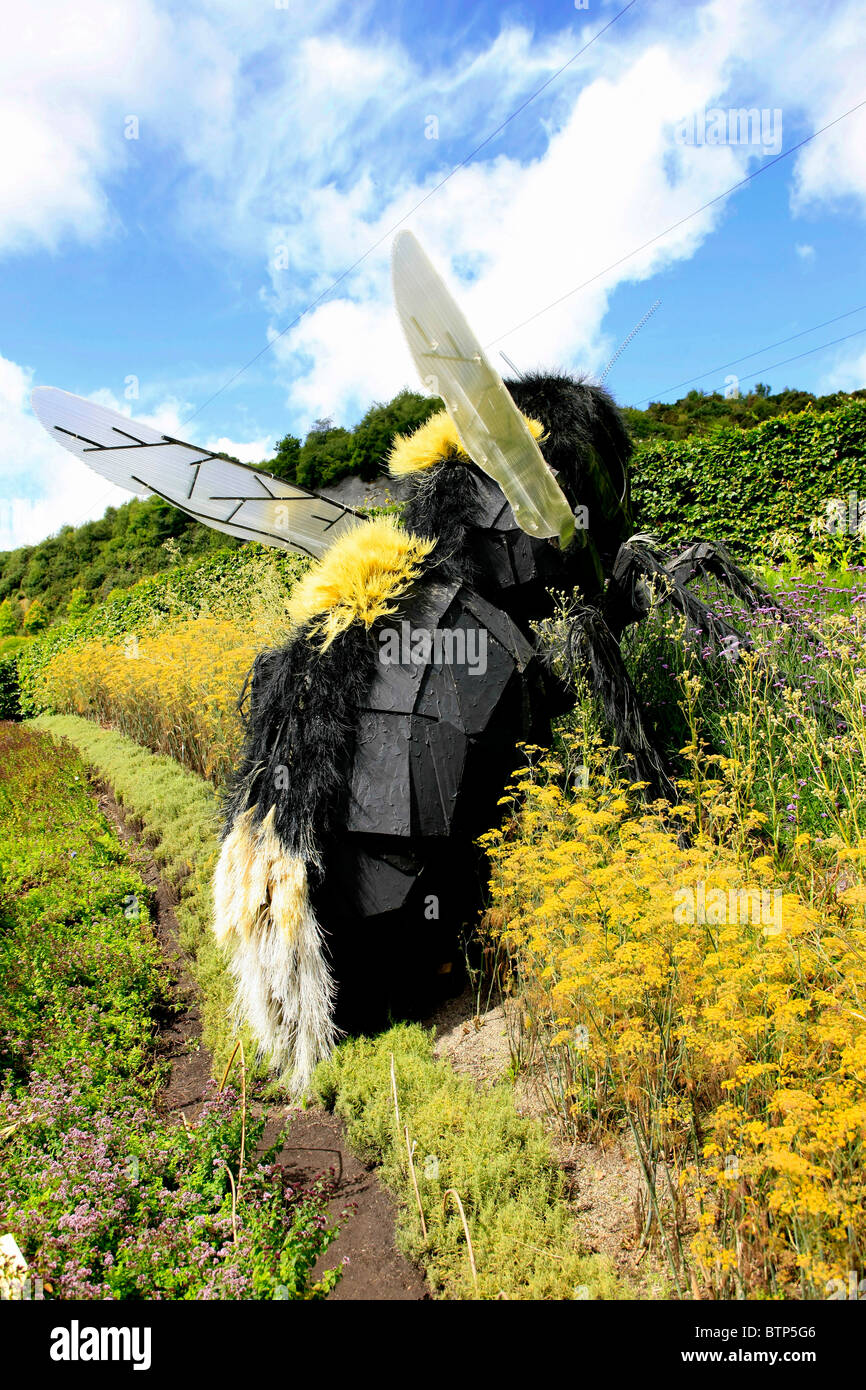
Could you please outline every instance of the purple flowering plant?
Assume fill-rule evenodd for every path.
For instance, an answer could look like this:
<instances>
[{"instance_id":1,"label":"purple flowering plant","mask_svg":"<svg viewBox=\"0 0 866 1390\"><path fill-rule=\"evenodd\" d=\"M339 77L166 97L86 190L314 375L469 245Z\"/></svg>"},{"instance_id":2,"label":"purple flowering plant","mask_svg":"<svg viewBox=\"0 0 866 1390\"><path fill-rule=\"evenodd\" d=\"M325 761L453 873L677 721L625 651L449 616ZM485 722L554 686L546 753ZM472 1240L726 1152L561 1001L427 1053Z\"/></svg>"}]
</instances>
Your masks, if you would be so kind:
<instances>
[{"instance_id":1,"label":"purple flowering plant","mask_svg":"<svg viewBox=\"0 0 866 1390\"><path fill-rule=\"evenodd\" d=\"M84 766L72 749L19 726L0 723L0 1163L0 1231L12 1233L47 1297L65 1299L313 1299L326 1297L340 1276L339 1266L314 1277L314 1268L348 1213L331 1216L334 1182L328 1175L297 1187L276 1159L284 1136L265 1152L259 1152L267 1117L244 1114L235 1089L213 1090L194 1126L179 1125L159 1111L164 1069L154 1061L154 1009L171 1007L171 981L151 929L147 907L150 894L115 832L97 810Z\"/></svg>"}]
</instances>

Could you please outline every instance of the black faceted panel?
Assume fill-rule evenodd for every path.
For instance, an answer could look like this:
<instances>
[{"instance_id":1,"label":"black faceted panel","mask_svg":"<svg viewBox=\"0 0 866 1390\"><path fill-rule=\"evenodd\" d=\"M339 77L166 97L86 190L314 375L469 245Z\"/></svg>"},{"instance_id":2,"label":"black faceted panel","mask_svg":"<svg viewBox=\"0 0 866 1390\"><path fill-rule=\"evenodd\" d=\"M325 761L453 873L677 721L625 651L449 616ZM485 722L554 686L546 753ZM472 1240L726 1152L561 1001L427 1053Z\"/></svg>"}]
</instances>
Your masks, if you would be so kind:
<instances>
[{"instance_id":1,"label":"black faceted panel","mask_svg":"<svg viewBox=\"0 0 866 1390\"><path fill-rule=\"evenodd\" d=\"M438 665L430 664L425 670L417 706L417 714L430 719L443 721L462 727L458 694L453 668L445 663Z\"/></svg>"},{"instance_id":2,"label":"black faceted panel","mask_svg":"<svg viewBox=\"0 0 866 1390\"><path fill-rule=\"evenodd\" d=\"M409 742L411 715L398 714L382 711L362 711L359 719L352 775L347 831L357 833L375 833L407 837L411 835L411 787L409 765Z\"/></svg>"},{"instance_id":3,"label":"black faceted panel","mask_svg":"<svg viewBox=\"0 0 866 1390\"><path fill-rule=\"evenodd\" d=\"M451 831L461 789L468 741L465 733L452 724L414 716L412 720L410 763L412 786L412 820L413 834L423 837L447 836Z\"/></svg>"},{"instance_id":4,"label":"black faceted panel","mask_svg":"<svg viewBox=\"0 0 866 1390\"><path fill-rule=\"evenodd\" d=\"M535 659L534 650L509 615L486 600L476 593L464 590L462 595L467 612L471 614L487 627L492 636L515 658L518 669L522 671Z\"/></svg>"},{"instance_id":5,"label":"black faceted panel","mask_svg":"<svg viewBox=\"0 0 866 1390\"><path fill-rule=\"evenodd\" d=\"M454 676L462 724L468 733L474 736L481 736L516 669L515 660L487 629L482 629L485 635L484 654L486 669L474 671L466 666L454 666ZM461 616L457 630L471 628L477 634L480 625L472 615Z\"/></svg>"},{"instance_id":6,"label":"black faceted panel","mask_svg":"<svg viewBox=\"0 0 866 1390\"><path fill-rule=\"evenodd\" d=\"M375 856L360 850L354 861L356 906L360 915L366 917L378 915L384 912L400 911L404 906L415 884L419 866L414 860L406 858L404 870L397 868L392 860Z\"/></svg>"},{"instance_id":7,"label":"black faceted panel","mask_svg":"<svg viewBox=\"0 0 866 1390\"><path fill-rule=\"evenodd\" d=\"M472 590L434 584L405 608L404 627L381 625L384 631L397 631L403 646L395 649L407 659L392 664L379 660L366 707L359 716L346 829L349 834L398 837L412 847L452 835L459 824L462 833L479 834L495 811L498 792L517 760L516 742L536 738L546 719L544 683L532 648L511 618ZM430 639L419 660L406 648L413 632L424 631Z\"/></svg>"}]
</instances>

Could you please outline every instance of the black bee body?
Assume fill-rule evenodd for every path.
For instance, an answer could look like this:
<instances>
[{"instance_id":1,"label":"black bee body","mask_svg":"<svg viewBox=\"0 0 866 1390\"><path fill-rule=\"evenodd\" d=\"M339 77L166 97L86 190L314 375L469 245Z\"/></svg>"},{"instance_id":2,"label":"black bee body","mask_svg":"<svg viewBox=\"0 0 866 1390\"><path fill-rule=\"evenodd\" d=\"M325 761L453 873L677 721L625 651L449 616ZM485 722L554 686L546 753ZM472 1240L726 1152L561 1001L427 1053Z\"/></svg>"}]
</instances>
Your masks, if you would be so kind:
<instances>
[{"instance_id":1,"label":"black bee body","mask_svg":"<svg viewBox=\"0 0 866 1390\"><path fill-rule=\"evenodd\" d=\"M694 579L709 575L752 609L774 601L733 562L723 547L699 538L668 554L634 527L629 482L630 441L620 414L604 388L564 374L532 374L504 384L412 233L400 232L394 242L392 270L398 314L415 366L446 409L393 446L390 469L410 481L402 518L364 519L338 503L54 388L36 388L33 409L56 440L111 481L139 492L144 487L219 531L320 557L291 593L289 638L258 656L246 686L243 757L226 799L223 844L214 876L214 931L235 981L235 1013L291 1089L300 1093L342 1029L373 1029L395 1017L424 1014L440 986L458 983L457 937L480 903L477 837L494 823L522 741L546 744L552 718L567 708L577 681L587 684L632 775L654 796L675 797L675 789L622 658L621 635L648 614L653 598L687 620L692 639L730 654L750 643L691 589Z\"/></svg>"},{"instance_id":2,"label":"black bee body","mask_svg":"<svg viewBox=\"0 0 866 1390\"><path fill-rule=\"evenodd\" d=\"M511 618L465 585L428 580L406 604L397 627L375 635L387 637L393 632L402 647L400 663L383 662L380 644L368 690L359 709L351 751L344 818L324 848L324 871L311 896L317 919L322 923L337 989L335 1021L342 1030L367 1031L385 1026L390 1018L425 1016L441 996L459 988L463 969L458 937L479 899L481 863L474 841L495 819L497 802L514 767L517 740L546 741L550 734L551 682L530 642ZM425 651L427 634L440 635L442 651ZM467 648L480 658L472 663L452 659Z\"/></svg>"},{"instance_id":3,"label":"black bee body","mask_svg":"<svg viewBox=\"0 0 866 1390\"><path fill-rule=\"evenodd\" d=\"M629 441L613 402L602 388L563 376L535 376L507 384L519 408L542 427L541 448L568 498L589 520L566 549L522 531L498 485L455 447L416 469L400 532L430 547L397 597L368 622L353 621L324 648L316 638L317 615L300 625L285 646L259 656L252 675L245 755L227 807L225 844L216 882L218 932L233 941L240 1011L278 1063L292 1062L297 1086L341 1031L371 1030L395 1018L425 1015L440 993L460 983L458 936L478 908L481 866L475 840L497 819L497 804L519 759L519 742L548 743L552 718L569 707L569 685L543 658L534 624L551 614L556 596L579 593L559 667L583 671L635 776L647 782L651 795L674 794L669 772L649 733L618 646L619 634L643 615L646 578L660 572L671 579L666 599L720 638L732 630L685 588L685 580L714 567L756 605L766 599L718 548L701 542L670 563L644 540L633 541L628 475ZM376 567L363 581L374 588L382 579ZM293 882L292 894L280 894L286 872ZM254 902L244 884L261 884Z\"/></svg>"}]
</instances>

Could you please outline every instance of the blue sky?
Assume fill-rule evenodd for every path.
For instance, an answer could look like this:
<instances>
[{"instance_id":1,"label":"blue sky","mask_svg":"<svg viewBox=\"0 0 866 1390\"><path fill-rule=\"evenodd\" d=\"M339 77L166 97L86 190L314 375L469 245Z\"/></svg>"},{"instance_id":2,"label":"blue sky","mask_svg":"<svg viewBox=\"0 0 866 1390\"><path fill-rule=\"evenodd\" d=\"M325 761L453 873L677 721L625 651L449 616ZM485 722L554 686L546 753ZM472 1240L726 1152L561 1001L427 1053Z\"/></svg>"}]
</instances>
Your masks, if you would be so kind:
<instances>
[{"instance_id":1,"label":"blue sky","mask_svg":"<svg viewBox=\"0 0 866 1390\"><path fill-rule=\"evenodd\" d=\"M28 409L29 388L45 383L90 396L182 436L258 462L287 430L302 435L319 416L351 425L370 403L416 382L390 302L387 232L404 216L453 285L481 340L507 352L520 368L551 364L596 374L658 297L658 311L611 371L607 383L625 405L682 394L681 381L721 390L728 375L821 391L866 385L866 308L822 329L815 326L866 304L866 106L638 255L628 254L866 96L866 35L859 3L639 0L415 212L415 205L621 9L622 3L557 4L316 4L219 0L185 3L40 0L22 32L5 0L11 41L0 59L0 119L6 168L0 207L0 548L31 542L125 498L48 440ZM739 141L730 110L765 110L764 140ZM380 238L383 243L292 329L282 330ZM719 373L710 369L813 327L803 336ZM772 364L859 330L863 333L782 367ZM623 263L548 310L550 304L622 257ZM272 347L220 394L209 399L274 338ZM716 143L693 143L698 121Z\"/></svg>"}]
</instances>

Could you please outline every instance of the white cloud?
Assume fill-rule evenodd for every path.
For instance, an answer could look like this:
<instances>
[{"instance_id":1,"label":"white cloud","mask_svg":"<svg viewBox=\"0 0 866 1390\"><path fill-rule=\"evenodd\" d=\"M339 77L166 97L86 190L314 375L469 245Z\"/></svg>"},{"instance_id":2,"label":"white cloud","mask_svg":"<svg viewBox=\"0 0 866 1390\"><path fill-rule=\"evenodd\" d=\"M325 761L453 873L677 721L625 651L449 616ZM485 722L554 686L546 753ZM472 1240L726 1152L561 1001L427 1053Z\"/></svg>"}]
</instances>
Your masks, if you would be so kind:
<instances>
[{"instance_id":1,"label":"white cloud","mask_svg":"<svg viewBox=\"0 0 866 1390\"><path fill-rule=\"evenodd\" d=\"M827 394L837 391L851 391L866 388L866 348L862 347L838 355L835 363L825 369L817 389L817 394Z\"/></svg>"},{"instance_id":2,"label":"white cloud","mask_svg":"<svg viewBox=\"0 0 866 1390\"><path fill-rule=\"evenodd\" d=\"M159 73L161 52L170 35L168 25L147 0L139 0L135 6L118 5L109 0L87 0L72 7L61 0L46 0L22 8L6 0L2 17L7 40L0 48L0 139L3 151L3 179L0 185L0 251L20 251L40 245L54 250L69 235L88 242L100 238L116 224L108 186L112 178L121 172L130 155L123 124L125 115L153 110L153 86L148 74Z\"/></svg>"},{"instance_id":3,"label":"white cloud","mask_svg":"<svg viewBox=\"0 0 866 1390\"><path fill-rule=\"evenodd\" d=\"M392 308L384 295L380 300L363 304L338 299L305 318L295 332L275 345L275 355L292 378L290 405L310 425L318 417L333 416L337 423L353 423L373 400L390 399L403 381L414 381L415 371Z\"/></svg>"},{"instance_id":4,"label":"white cloud","mask_svg":"<svg viewBox=\"0 0 866 1390\"><path fill-rule=\"evenodd\" d=\"M702 40L693 50L655 45L623 64L617 79L598 79L586 86L537 159L524 162L504 156L460 170L409 223L443 270L469 259L481 268L476 279L456 291L481 340L488 344L631 250L737 181L744 157L734 148L698 149L673 143L674 123L721 86L723 62ZM353 300L339 299L313 311L274 346L289 384L288 404L307 419L330 412L347 421L356 415L359 401L390 394L403 383L417 384L391 304L385 249L367 264L362 284L352 280ZM601 330L610 292L624 279L638 281L692 251L724 215L719 204L502 341L496 341L522 368L545 364L599 369L614 346ZM343 259L353 256L365 237L373 241L424 195L425 185L407 185L372 225L354 216L351 200L344 200L343 217L336 223L332 189L309 197L304 231L312 243L325 248L336 235Z\"/></svg>"},{"instance_id":5,"label":"white cloud","mask_svg":"<svg viewBox=\"0 0 866 1390\"><path fill-rule=\"evenodd\" d=\"M250 7L245 0L194 0L180 8L155 0L120 7L107 0L47 0L22 12L4 0L19 38L0 55L0 127L7 126L0 208L0 253L123 234L111 193L140 153L164 155L173 201L158 204L170 235L184 234L263 270L262 303L275 366L299 430L323 414L350 423L370 401L416 381L389 298L387 238L390 229L537 86L561 66L593 29L583 16L564 17L561 31L542 38L509 18L487 46L454 41L447 59L430 60L422 45L412 52L391 35L371 2L349 9L329 0L307 7ZM453 285L483 342L492 341L741 178L759 155L748 147L678 146L672 130L684 116L716 105L783 109L785 147L857 102L866 55L860 0L788 11L767 0L712 0L699 6L658 6L615 27L466 167L454 174L409 221ZM623 281L640 281L693 254L709 235L725 236L726 207L721 202L496 344L524 367L547 363L599 370L616 345L604 327L610 294ZM794 216L845 200L866 211L866 107L767 176L789 181ZM18 498L30 532L67 518L51 499L63 470L81 467L29 434L37 423L22 409L10 424L13 446L46 481L41 502ZM276 332L381 237L386 238L330 299L277 339ZM191 408L166 396L155 404L160 426L175 434ZM268 439L253 425L249 441L216 444L249 461L266 456ZM123 118L132 113L142 121L139 143L123 140ZM439 118L439 140L423 138L428 115ZM273 262L278 247L289 263L281 270Z\"/></svg>"},{"instance_id":6,"label":"white cloud","mask_svg":"<svg viewBox=\"0 0 866 1390\"><path fill-rule=\"evenodd\" d=\"M733 184L765 153L748 146L694 147L675 144L671 130L684 116L716 105L782 110L785 148L854 104L859 73L866 69L866 37L856 0L840 5L832 15L817 7L799 17L793 33L789 13L753 0L715 0L691 12L674 11L649 47L643 33L612 32L607 52L595 51L583 86L548 124L547 145L531 159L501 155L459 170L409 222L454 285L460 263L472 259L480 274L457 294L481 339L507 351L521 367L544 363L598 370L615 345L603 330L609 295L618 283L646 278L675 261L689 258L711 232L724 236L725 208L722 202L572 296L566 293ZM381 247L332 302L314 310L274 347L288 390L287 404L308 422L323 413L348 423L372 395L387 395L403 383L417 384L391 311L385 249ZM370 218L371 175L361 155L355 181L342 193L329 186L310 190L303 224L286 231L294 271L317 262L323 270L315 289L354 260L436 184L444 170L404 181L376 218ZM813 142L786 167L795 214L847 192L866 212L866 143L857 114ZM297 309L297 300L284 292L292 273L281 276L270 269L276 298L274 321L284 323ZM500 341L500 335L565 295L564 301ZM796 252L805 261L815 254L805 243ZM512 50L523 49L516 30Z\"/></svg>"},{"instance_id":7,"label":"white cloud","mask_svg":"<svg viewBox=\"0 0 866 1390\"><path fill-rule=\"evenodd\" d=\"M222 244L265 254L288 211L294 220L293 273L330 275L345 265L347 245L369 244L364 224L380 222L375 210L397 201L399 190L428 188L440 176L571 56L593 26L581 16L545 38L508 19L488 46L458 49L446 64L391 37L371 3L347 10L330 0L309 7L263 10L239 0L197 0L179 9L155 0L120 7L107 0L44 0L24 11L4 0L15 39L0 54L0 127L6 126L4 194L0 192L0 250L35 242L54 247L68 233L90 241L118 223L111 202L111 183L137 155L122 133L125 115L140 116L142 149L164 148L179 163L174 217ZM720 100L783 108L787 131L801 115L818 125L857 101L866 58L866 37L859 0L839 0L831 12L814 5L792 18L769 0L713 0L701 6L657 8L643 29L639 14L615 28L555 82L549 94L555 105L541 127L553 133L573 115L580 85L587 114L608 72L624 119L638 141L669 97L678 117ZM850 194L866 201L866 108L798 155L795 197L802 203ZM614 178L628 178L636 163L608 142L618 119L608 111L606 126L583 125L584 153L601 155L606 179L601 186L573 171L586 193L608 193ZM532 137L539 146L538 105L523 114L485 150L484 162ZM666 56L673 85L668 93L648 93L641 86L640 55L658 50ZM306 199L332 192L327 240L307 234ZM424 123L431 113L440 121L439 141L424 140Z\"/></svg>"},{"instance_id":8,"label":"white cloud","mask_svg":"<svg viewBox=\"0 0 866 1390\"><path fill-rule=\"evenodd\" d=\"M809 262L813 260L815 256L815 247L809 244L801 244L799 243L795 245L795 254L803 261Z\"/></svg>"},{"instance_id":9,"label":"white cloud","mask_svg":"<svg viewBox=\"0 0 866 1390\"><path fill-rule=\"evenodd\" d=\"M271 436L267 435L260 438L246 441L239 441L223 436L206 440L204 445L212 451L226 453L237 459L242 463L255 465L272 456L273 452Z\"/></svg>"},{"instance_id":10,"label":"white cloud","mask_svg":"<svg viewBox=\"0 0 866 1390\"><path fill-rule=\"evenodd\" d=\"M70 453L54 444L30 410L29 401L33 372L0 356L0 435L4 443L0 456L0 551L35 542L59 529L62 525L101 516L106 507L129 499L130 495L111 485L76 460ZM34 482L39 488L34 496Z\"/></svg>"}]
</instances>

